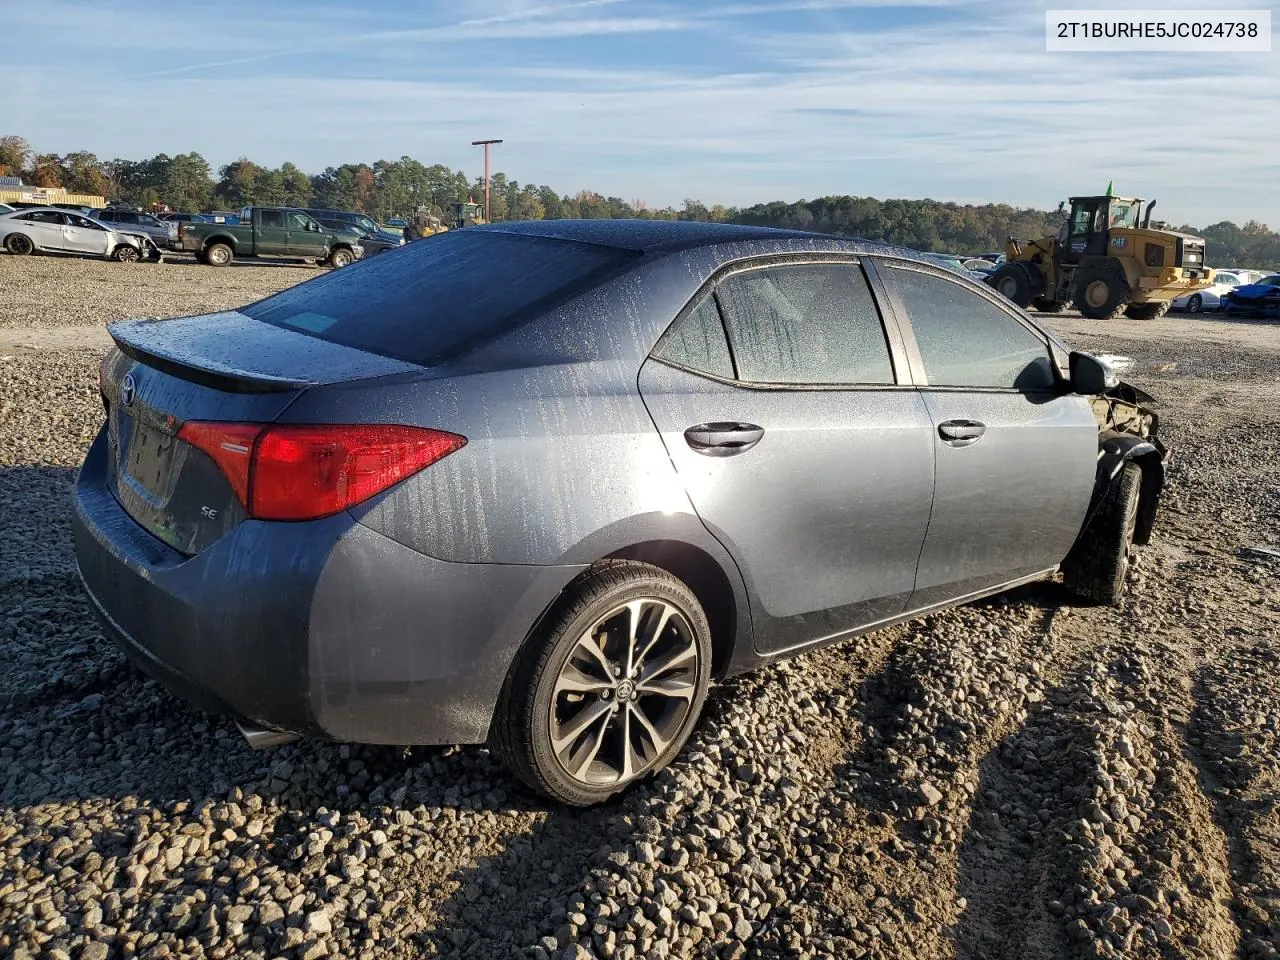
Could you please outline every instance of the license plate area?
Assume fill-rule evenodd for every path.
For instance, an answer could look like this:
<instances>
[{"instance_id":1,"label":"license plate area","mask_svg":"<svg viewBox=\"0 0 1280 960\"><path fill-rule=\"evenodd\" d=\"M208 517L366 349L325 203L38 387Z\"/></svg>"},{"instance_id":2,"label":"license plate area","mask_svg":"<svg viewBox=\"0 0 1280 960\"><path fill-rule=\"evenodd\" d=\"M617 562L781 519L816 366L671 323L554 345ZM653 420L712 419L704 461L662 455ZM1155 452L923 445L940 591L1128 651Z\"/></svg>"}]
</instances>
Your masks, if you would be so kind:
<instances>
[{"instance_id":1,"label":"license plate area","mask_svg":"<svg viewBox=\"0 0 1280 960\"><path fill-rule=\"evenodd\" d=\"M122 412L116 417L118 450L117 463L121 475L134 489L145 494L147 498L159 504L166 502L173 492L172 485L179 472L177 459L181 454L181 444L177 438L164 433Z\"/></svg>"}]
</instances>

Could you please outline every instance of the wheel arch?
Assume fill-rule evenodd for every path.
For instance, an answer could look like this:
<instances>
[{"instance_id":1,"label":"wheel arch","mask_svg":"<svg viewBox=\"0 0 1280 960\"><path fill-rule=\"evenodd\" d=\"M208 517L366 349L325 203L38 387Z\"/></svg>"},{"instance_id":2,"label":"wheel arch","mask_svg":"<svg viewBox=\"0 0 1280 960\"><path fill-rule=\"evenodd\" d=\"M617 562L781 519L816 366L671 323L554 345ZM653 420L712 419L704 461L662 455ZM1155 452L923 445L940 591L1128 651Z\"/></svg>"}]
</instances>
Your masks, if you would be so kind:
<instances>
[{"instance_id":1,"label":"wheel arch","mask_svg":"<svg viewBox=\"0 0 1280 960\"><path fill-rule=\"evenodd\" d=\"M219 233L206 237L203 242L201 248L201 252L207 251L209 247L215 244L221 243L231 248L233 253L238 252L236 240L232 235Z\"/></svg>"},{"instance_id":2,"label":"wheel arch","mask_svg":"<svg viewBox=\"0 0 1280 960\"><path fill-rule=\"evenodd\" d=\"M1100 436L1099 457L1094 490L1086 523L1092 516L1104 492L1128 462L1134 462L1142 471L1137 522L1134 534L1134 542L1143 545L1149 542L1154 525L1159 500L1164 484L1165 476L1164 455L1156 444L1140 436L1112 431Z\"/></svg>"},{"instance_id":3,"label":"wheel arch","mask_svg":"<svg viewBox=\"0 0 1280 960\"><path fill-rule=\"evenodd\" d=\"M729 578L719 562L699 546L677 540L650 540L622 548L601 559L638 561L665 570L685 583L699 600L711 628L712 658L711 673L715 679L723 678L730 670L735 657L740 623L737 598Z\"/></svg>"}]
</instances>

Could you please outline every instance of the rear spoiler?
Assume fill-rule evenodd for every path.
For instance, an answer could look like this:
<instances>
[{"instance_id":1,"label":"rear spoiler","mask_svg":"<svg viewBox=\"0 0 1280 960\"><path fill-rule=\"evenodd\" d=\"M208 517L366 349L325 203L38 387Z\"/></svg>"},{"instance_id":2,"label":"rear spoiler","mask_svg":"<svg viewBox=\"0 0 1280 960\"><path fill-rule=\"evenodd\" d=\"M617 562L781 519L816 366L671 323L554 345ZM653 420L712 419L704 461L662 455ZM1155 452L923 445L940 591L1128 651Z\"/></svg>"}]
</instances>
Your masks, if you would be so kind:
<instances>
[{"instance_id":1,"label":"rear spoiler","mask_svg":"<svg viewBox=\"0 0 1280 960\"><path fill-rule=\"evenodd\" d=\"M142 319L109 323L108 332L119 349L130 358L180 379L232 393L268 393L298 390L310 387L408 373L423 373L420 366L353 348L251 318L236 311L167 319Z\"/></svg>"},{"instance_id":2,"label":"rear spoiler","mask_svg":"<svg viewBox=\"0 0 1280 960\"><path fill-rule=\"evenodd\" d=\"M174 377L211 388L234 393L263 393L282 392L305 388L309 383L277 378L250 377L234 371L213 369L185 362L133 341L113 329L117 324L108 326L108 331L119 350L130 358Z\"/></svg>"}]
</instances>

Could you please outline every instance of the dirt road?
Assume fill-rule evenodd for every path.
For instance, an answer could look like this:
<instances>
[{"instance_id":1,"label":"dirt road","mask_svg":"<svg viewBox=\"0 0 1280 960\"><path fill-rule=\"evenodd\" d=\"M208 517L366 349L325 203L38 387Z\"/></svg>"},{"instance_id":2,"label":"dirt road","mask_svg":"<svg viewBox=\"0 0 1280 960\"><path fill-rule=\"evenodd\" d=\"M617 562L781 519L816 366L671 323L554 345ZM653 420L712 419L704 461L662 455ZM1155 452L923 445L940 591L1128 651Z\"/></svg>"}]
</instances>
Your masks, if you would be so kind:
<instances>
[{"instance_id":1,"label":"dirt road","mask_svg":"<svg viewBox=\"0 0 1280 960\"><path fill-rule=\"evenodd\" d=\"M1155 323L1049 320L1072 346L1132 358L1126 376L1162 400L1162 431L1173 450L1167 498L1152 545L1140 552L1122 608L1082 608L1051 582L871 635L717 687L700 728L679 763L610 807L585 812L551 808L521 791L481 749L392 751L303 742L265 755L248 751L228 722L197 713L140 676L103 639L79 591L68 541L67 498L75 467L102 419L95 378L100 349L31 330L94 325L118 316L196 308L184 268L173 268L177 289L150 283L135 290L119 278L170 269L95 264L110 289L95 298L45 273L47 262L0 262L7 293L0 318L14 346L0 349L0 804L0 956L105 957L649 957L1140 958L1276 958L1280 933L1280 558L1252 548L1280 548L1280 327L1173 316ZM284 271L217 273L240 285L212 296L220 307L266 292Z\"/></svg>"}]
</instances>

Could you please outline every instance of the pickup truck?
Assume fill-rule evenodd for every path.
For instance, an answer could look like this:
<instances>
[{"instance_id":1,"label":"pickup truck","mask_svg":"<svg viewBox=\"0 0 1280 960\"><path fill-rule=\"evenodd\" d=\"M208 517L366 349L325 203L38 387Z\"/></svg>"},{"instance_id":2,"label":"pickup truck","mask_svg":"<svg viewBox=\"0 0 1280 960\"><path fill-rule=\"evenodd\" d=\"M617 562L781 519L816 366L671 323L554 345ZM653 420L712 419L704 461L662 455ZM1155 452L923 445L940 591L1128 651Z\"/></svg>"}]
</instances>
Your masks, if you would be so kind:
<instances>
[{"instance_id":1,"label":"pickup truck","mask_svg":"<svg viewBox=\"0 0 1280 960\"><path fill-rule=\"evenodd\" d=\"M228 266L238 257L308 259L337 268L348 265L364 255L360 235L353 230L339 230L322 227L312 216L297 208L254 206L242 210L239 224L213 223L182 223L178 225L180 249L194 253L199 262L214 266Z\"/></svg>"}]
</instances>

